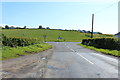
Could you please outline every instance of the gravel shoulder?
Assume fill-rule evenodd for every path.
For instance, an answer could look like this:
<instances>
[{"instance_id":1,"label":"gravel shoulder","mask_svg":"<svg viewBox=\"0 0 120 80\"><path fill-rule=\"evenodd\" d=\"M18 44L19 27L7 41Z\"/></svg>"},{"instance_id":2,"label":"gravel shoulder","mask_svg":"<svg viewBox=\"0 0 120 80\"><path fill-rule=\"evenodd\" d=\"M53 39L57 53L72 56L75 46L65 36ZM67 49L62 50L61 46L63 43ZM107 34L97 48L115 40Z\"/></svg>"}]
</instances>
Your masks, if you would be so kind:
<instances>
[{"instance_id":1,"label":"gravel shoulder","mask_svg":"<svg viewBox=\"0 0 120 80\"><path fill-rule=\"evenodd\" d=\"M2 62L2 65L0 65L0 68L3 68L1 69L0 70L2 70L2 78L42 78L43 75L45 71L45 68L49 59L51 58L54 48L47 50L36 54L36 53L32 55L28 55L22 56L18 58L5 60L0 62Z\"/></svg>"}]
</instances>

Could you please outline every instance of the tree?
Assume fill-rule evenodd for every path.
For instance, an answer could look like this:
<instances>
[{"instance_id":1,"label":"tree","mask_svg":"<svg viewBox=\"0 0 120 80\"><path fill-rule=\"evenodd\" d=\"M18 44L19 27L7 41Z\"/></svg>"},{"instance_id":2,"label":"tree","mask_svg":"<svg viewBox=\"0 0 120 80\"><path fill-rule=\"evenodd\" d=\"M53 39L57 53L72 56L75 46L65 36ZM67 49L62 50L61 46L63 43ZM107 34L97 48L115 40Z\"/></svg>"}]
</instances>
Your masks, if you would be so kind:
<instances>
[{"instance_id":1,"label":"tree","mask_svg":"<svg viewBox=\"0 0 120 80\"><path fill-rule=\"evenodd\" d=\"M9 29L9 26L7 25L5 25L5 29Z\"/></svg>"},{"instance_id":2,"label":"tree","mask_svg":"<svg viewBox=\"0 0 120 80\"><path fill-rule=\"evenodd\" d=\"M3 26L2 29L5 29Z\"/></svg>"},{"instance_id":3,"label":"tree","mask_svg":"<svg viewBox=\"0 0 120 80\"><path fill-rule=\"evenodd\" d=\"M42 28L41 24L38 29L42 29Z\"/></svg>"},{"instance_id":4,"label":"tree","mask_svg":"<svg viewBox=\"0 0 120 80\"><path fill-rule=\"evenodd\" d=\"M46 27L46 29L51 29L48 27Z\"/></svg>"},{"instance_id":5,"label":"tree","mask_svg":"<svg viewBox=\"0 0 120 80\"><path fill-rule=\"evenodd\" d=\"M91 33L89 30L88 33Z\"/></svg>"},{"instance_id":6,"label":"tree","mask_svg":"<svg viewBox=\"0 0 120 80\"><path fill-rule=\"evenodd\" d=\"M20 29L20 27L16 27L15 29Z\"/></svg>"},{"instance_id":7,"label":"tree","mask_svg":"<svg viewBox=\"0 0 120 80\"><path fill-rule=\"evenodd\" d=\"M100 32L98 32L98 34L103 34Z\"/></svg>"},{"instance_id":8,"label":"tree","mask_svg":"<svg viewBox=\"0 0 120 80\"><path fill-rule=\"evenodd\" d=\"M26 26L24 26L24 29L26 29Z\"/></svg>"},{"instance_id":9,"label":"tree","mask_svg":"<svg viewBox=\"0 0 120 80\"><path fill-rule=\"evenodd\" d=\"M70 31L66 29L65 29L65 31Z\"/></svg>"}]
</instances>

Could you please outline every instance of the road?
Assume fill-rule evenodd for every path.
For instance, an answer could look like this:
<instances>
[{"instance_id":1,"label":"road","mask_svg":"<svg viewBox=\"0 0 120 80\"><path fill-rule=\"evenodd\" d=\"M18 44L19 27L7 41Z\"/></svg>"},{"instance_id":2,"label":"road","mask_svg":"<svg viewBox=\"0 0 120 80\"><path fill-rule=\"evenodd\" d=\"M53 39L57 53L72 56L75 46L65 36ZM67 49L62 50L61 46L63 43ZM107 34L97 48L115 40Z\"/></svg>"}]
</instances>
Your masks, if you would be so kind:
<instances>
[{"instance_id":1,"label":"road","mask_svg":"<svg viewBox=\"0 0 120 80\"><path fill-rule=\"evenodd\" d=\"M118 78L118 62L117 58L107 55L102 54L88 49L84 48L75 44L78 44L74 42L54 42L50 43L50 44L54 45L55 49L53 53L53 55L51 59L51 60L48 61L46 75L45 73L44 78Z\"/></svg>"},{"instance_id":2,"label":"road","mask_svg":"<svg viewBox=\"0 0 120 80\"><path fill-rule=\"evenodd\" d=\"M106 55L96 52L92 50L87 49L77 45L76 46L77 42L47 42L55 47L51 49L37 54L24 56L21 57L16 59L11 59L3 61L2 62L2 70L3 68L2 74L3 72L2 77L5 78L118 78L118 60L117 58L112 56Z\"/></svg>"}]
</instances>

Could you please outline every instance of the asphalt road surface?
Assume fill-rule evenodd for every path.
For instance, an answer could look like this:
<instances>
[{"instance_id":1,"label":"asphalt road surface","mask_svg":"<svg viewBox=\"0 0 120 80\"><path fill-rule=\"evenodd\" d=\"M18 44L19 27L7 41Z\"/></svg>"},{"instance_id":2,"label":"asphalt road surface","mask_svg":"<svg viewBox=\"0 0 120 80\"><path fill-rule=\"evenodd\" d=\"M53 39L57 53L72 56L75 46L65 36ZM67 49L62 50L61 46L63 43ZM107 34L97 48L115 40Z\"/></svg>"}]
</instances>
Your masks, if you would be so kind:
<instances>
[{"instance_id":1,"label":"asphalt road surface","mask_svg":"<svg viewBox=\"0 0 120 80\"><path fill-rule=\"evenodd\" d=\"M45 78L118 78L118 59L114 57L107 55L102 54L88 49L84 48L75 44L78 44L75 42L48 42L53 45L54 45L55 49L54 49L52 58L48 61L47 65L47 69L45 74L44 77Z\"/></svg>"},{"instance_id":2,"label":"asphalt road surface","mask_svg":"<svg viewBox=\"0 0 120 80\"><path fill-rule=\"evenodd\" d=\"M48 43L53 45L54 47L52 49L32 55L22 56L19 58L15 59L11 59L3 61L2 62L2 77L5 78L118 78L118 60L117 58L112 56L106 55L96 52L92 50L87 49L77 45L76 46L77 42L48 42Z\"/></svg>"}]
</instances>

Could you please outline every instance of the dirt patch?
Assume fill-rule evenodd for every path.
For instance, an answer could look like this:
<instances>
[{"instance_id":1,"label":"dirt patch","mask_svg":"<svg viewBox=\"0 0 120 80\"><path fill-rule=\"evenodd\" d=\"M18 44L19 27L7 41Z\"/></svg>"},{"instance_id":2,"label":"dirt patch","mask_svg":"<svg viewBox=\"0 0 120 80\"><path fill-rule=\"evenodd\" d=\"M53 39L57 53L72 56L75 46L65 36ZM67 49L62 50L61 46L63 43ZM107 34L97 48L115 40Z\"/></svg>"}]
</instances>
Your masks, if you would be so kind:
<instances>
[{"instance_id":1,"label":"dirt patch","mask_svg":"<svg viewBox=\"0 0 120 80\"><path fill-rule=\"evenodd\" d=\"M18 53L18 55L22 57L20 57L15 59L11 59L2 61L2 78L42 78L43 75L45 71L45 68L49 59L51 58L54 48L51 49L38 53L39 54L27 55L22 56L24 55L19 55Z\"/></svg>"}]
</instances>

